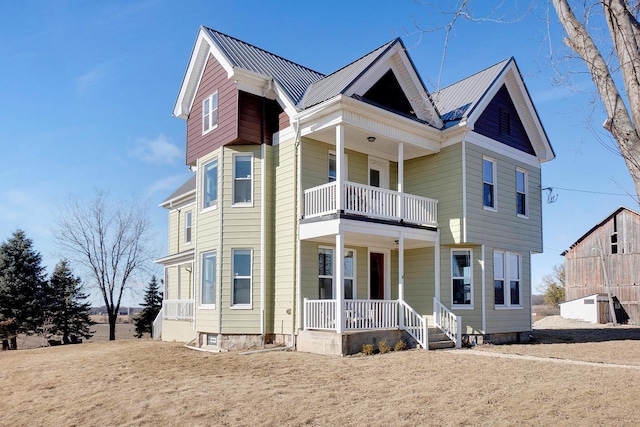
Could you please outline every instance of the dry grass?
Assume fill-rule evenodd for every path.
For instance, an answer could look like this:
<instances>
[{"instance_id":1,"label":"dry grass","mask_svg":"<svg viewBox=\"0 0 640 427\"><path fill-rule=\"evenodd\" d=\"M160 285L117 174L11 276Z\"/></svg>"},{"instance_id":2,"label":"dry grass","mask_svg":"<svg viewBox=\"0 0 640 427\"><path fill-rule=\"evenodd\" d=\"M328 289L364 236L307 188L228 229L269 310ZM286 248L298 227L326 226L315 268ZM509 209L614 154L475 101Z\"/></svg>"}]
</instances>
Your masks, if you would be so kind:
<instances>
[{"instance_id":1,"label":"dry grass","mask_svg":"<svg viewBox=\"0 0 640 427\"><path fill-rule=\"evenodd\" d=\"M388 425L392 426L437 425L640 425L640 415L636 408L640 397L640 369L556 364L543 361L515 360L464 354L466 350L428 352L416 350L366 357L330 357L291 352L274 352L242 356L236 353L216 354L192 351L177 344L137 340L124 340L0 353L0 424L5 425L245 425ZM481 350L582 358L625 364L638 364L640 329L635 329L634 335L624 340L501 346L480 346Z\"/></svg>"}]
</instances>

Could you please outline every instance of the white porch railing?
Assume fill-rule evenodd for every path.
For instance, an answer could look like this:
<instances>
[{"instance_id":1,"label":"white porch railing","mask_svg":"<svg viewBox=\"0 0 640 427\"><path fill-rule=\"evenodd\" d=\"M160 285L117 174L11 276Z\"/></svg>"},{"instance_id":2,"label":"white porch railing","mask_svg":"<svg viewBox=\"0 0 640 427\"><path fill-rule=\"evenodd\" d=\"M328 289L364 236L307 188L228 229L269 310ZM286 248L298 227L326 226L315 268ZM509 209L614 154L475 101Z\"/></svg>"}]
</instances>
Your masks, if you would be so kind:
<instances>
[{"instance_id":1,"label":"white porch railing","mask_svg":"<svg viewBox=\"0 0 640 427\"><path fill-rule=\"evenodd\" d=\"M412 223L437 226L437 200L409 194L351 182L345 182L343 207L346 213L369 216L374 218L403 220ZM336 202L336 182L331 182L304 191L304 218L311 218L334 213L337 209ZM403 209L399 209L401 205Z\"/></svg>"},{"instance_id":2,"label":"white porch railing","mask_svg":"<svg viewBox=\"0 0 640 427\"><path fill-rule=\"evenodd\" d=\"M405 302L397 300L346 300L343 302L344 318L343 330L347 331L379 329L405 329L424 349L428 349L428 330L426 317L420 315ZM304 299L304 329L336 330L336 316L337 300L314 300ZM403 322L399 322L402 315Z\"/></svg>"},{"instance_id":3,"label":"white porch railing","mask_svg":"<svg viewBox=\"0 0 640 427\"><path fill-rule=\"evenodd\" d=\"M163 309L161 309L154 320L152 326L152 331L151 335L153 340L157 340L161 337L162 331Z\"/></svg>"},{"instance_id":4,"label":"white porch railing","mask_svg":"<svg viewBox=\"0 0 640 427\"><path fill-rule=\"evenodd\" d=\"M434 319L435 325L439 328L456 344L456 348L461 348L461 333L462 317L454 314L441 303L435 296L433 301L434 311Z\"/></svg>"},{"instance_id":5,"label":"white porch railing","mask_svg":"<svg viewBox=\"0 0 640 427\"><path fill-rule=\"evenodd\" d=\"M194 320L194 302L193 298L188 300L164 300L162 312L163 312L163 319L174 320Z\"/></svg>"}]
</instances>

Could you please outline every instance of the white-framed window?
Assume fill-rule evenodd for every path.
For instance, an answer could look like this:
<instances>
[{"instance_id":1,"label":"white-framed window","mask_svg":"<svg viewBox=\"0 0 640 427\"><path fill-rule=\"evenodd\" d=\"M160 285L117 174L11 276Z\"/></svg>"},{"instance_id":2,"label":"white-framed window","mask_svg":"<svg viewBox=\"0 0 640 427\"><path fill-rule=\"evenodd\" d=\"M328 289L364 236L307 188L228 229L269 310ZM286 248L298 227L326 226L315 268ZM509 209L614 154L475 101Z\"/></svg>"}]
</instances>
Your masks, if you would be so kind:
<instances>
[{"instance_id":1,"label":"white-framed window","mask_svg":"<svg viewBox=\"0 0 640 427\"><path fill-rule=\"evenodd\" d=\"M487 157L483 157L483 165L482 169L483 177L483 207L492 210L497 210L496 195L496 161Z\"/></svg>"},{"instance_id":2,"label":"white-framed window","mask_svg":"<svg viewBox=\"0 0 640 427\"><path fill-rule=\"evenodd\" d=\"M472 252L470 249L451 249L451 256L452 300L452 306L473 308L473 281Z\"/></svg>"},{"instance_id":3,"label":"white-framed window","mask_svg":"<svg viewBox=\"0 0 640 427\"><path fill-rule=\"evenodd\" d=\"M522 306L521 266L521 255L514 253L498 251L494 251L494 302L496 307L503 308L508 308L512 307L521 308Z\"/></svg>"},{"instance_id":4,"label":"white-framed window","mask_svg":"<svg viewBox=\"0 0 640 427\"><path fill-rule=\"evenodd\" d=\"M318 252L318 291L319 299L333 299L335 292L333 279L335 274L334 265L334 248L323 247L319 247ZM344 299L352 299L356 298L356 254L355 250L345 248L343 262L344 290Z\"/></svg>"},{"instance_id":5,"label":"white-framed window","mask_svg":"<svg viewBox=\"0 0 640 427\"><path fill-rule=\"evenodd\" d=\"M252 205L253 181L253 154L234 154L233 159L233 205L239 206Z\"/></svg>"},{"instance_id":6,"label":"white-framed window","mask_svg":"<svg viewBox=\"0 0 640 427\"><path fill-rule=\"evenodd\" d=\"M203 101L203 112L202 133L204 134L218 127L218 92L216 91L208 97Z\"/></svg>"},{"instance_id":7,"label":"white-framed window","mask_svg":"<svg viewBox=\"0 0 640 427\"><path fill-rule=\"evenodd\" d=\"M201 291L200 304L206 308L215 308L216 277L217 256L216 251L207 252L202 254L202 268Z\"/></svg>"},{"instance_id":8,"label":"white-framed window","mask_svg":"<svg viewBox=\"0 0 640 427\"><path fill-rule=\"evenodd\" d=\"M517 167L516 172L516 201L517 215L523 217L528 217L528 196L527 198L528 191L528 175L526 171Z\"/></svg>"},{"instance_id":9,"label":"white-framed window","mask_svg":"<svg viewBox=\"0 0 640 427\"><path fill-rule=\"evenodd\" d=\"M233 273L231 295L231 307L236 308L251 308L252 300L252 249L232 249L232 269Z\"/></svg>"},{"instance_id":10,"label":"white-framed window","mask_svg":"<svg viewBox=\"0 0 640 427\"><path fill-rule=\"evenodd\" d=\"M188 211L185 213L184 238L184 243L187 244L191 243L192 239L192 211Z\"/></svg>"},{"instance_id":11,"label":"white-framed window","mask_svg":"<svg viewBox=\"0 0 640 427\"><path fill-rule=\"evenodd\" d=\"M328 182L332 182L336 181L337 177L337 164L336 155L335 151L330 150L328 154ZM344 180L348 180L348 157L346 153L344 155L344 167L345 175Z\"/></svg>"},{"instance_id":12,"label":"white-framed window","mask_svg":"<svg viewBox=\"0 0 640 427\"><path fill-rule=\"evenodd\" d=\"M203 202L203 209L212 208L217 208L218 186L218 162L217 158L204 165Z\"/></svg>"}]
</instances>

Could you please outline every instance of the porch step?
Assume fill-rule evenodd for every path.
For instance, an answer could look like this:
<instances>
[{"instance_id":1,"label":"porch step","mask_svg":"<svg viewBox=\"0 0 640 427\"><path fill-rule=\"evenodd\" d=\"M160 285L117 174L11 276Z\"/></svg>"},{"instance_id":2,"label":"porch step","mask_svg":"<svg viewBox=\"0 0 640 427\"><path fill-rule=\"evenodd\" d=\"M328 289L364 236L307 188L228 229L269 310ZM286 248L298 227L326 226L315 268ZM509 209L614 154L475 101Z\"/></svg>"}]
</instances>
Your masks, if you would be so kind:
<instances>
[{"instance_id":1,"label":"porch step","mask_svg":"<svg viewBox=\"0 0 640 427\"><path fill-rule=\"evenodd\" d=\"M441 330L435 327L431 327L428 329L429 343L429 350L435 350L453 348L455 347L455 343L448 338Z\"/></svg>"}]
</instances>

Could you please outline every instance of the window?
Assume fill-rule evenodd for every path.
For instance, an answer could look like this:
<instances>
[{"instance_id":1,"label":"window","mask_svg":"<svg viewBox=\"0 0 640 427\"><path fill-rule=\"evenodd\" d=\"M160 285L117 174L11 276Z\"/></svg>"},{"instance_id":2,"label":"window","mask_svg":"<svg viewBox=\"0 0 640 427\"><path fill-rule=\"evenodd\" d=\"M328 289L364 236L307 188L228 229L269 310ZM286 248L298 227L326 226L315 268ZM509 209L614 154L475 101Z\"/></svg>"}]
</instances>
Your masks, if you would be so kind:
<instances>
[{"instance_id":1,"label":"window","mask_svg":"<svg viewBox=\"0 0 640 427\"><path fill-rule=\"evenodd\" d=\"M613 220L613 232L610 237L611 246L611 254L617 254L618 252L618 246L617 221L617 217L618 216L614 215Z\"/></svg>"},{"instance_id":2,"label":"window","mask_svg":"<svg viewBox=\"0 0 640 427\"><path fill-rule=\"evenodd\" d=\"M333 285L334 270L333 257L334 249L330 248L319 248L318 253L318 272L319 294L319 299L332 299L334 294ZM353 299L355 296L355 270L356 266L355 259L355 251L350 249L345 249L343 262L344 290L344 299Z\"/></svg>"},{"instance_id":3,"label":"window","mask_svg":"<svg viewBox=\"0 0 640 427\"><path fill-rule=\"evenodd\" d=\"M328 182L332 182L336 181L337 177L337 164L336 155L334 151L330 151L328 157ZM344 169L345 173L344 180L348 180L348 157L346 152L343 157L344 163Z\"/></svg>"},{"instance_id":4,"label":"window","mask_svg":"<svg viewBox=\"0 0 640 427\"><path fill-rule=\"evenodd\" d=\"M218 92L215 92L203 101L203 134L204 134L216 128L218 124Z\"/></svg>"},{"instance_id":5,"label":"window","mask_svg":"<svg viewBox=\"0 0 640 427\"><path fill-rule=\"evenodd\" d=\"M217 203L218 179L218 163L217 159L216 159L205 165L204 170L204 186L203 208L216 207Z\"/></svg>"},{"instance_id":6,"label":"window","mask_svg":"<svg viewBox=\"0 0 640 427\"><path fill-rule=\"evenodd\" d=\"M252 254L250 249L234 249L232 255L233 269L232 306L241 306L250 307L251 303L251 284Z\"/></svg>"},{"instance_id":7,"label":"window","mask_svg":"<svg viewBox=\"0 0 640 427\"><path fill-rule=\"evenodd\" d=\"M189 211L185 213L185 229L184 238L185 244L187 244L191 243L192 239L192 213L193 212Z\"/></svg>"},{"instance_id":8,"label":"window","mask_svg":"<svg viewBox=\"0 0 640 427\"><path fill-rule=\"evenodd\" d=\"M494 209L496 208L495 191L495 166L496 164L494 160L483 158L483 201L484 207Z\"/></svg>"},{"instance_id":9,"label":"window","mask_svg":"<svg viewBox=\"0 0 640 427\"><path fill-rule=\"evenodd\" d=\"M516 194L517 214L520 216L527 216L527 172L523 170L516 169Z\"/></svg>"},{"instance_id":10,"label":"window","mask_svg":"<svg viewBox=\"0 0 640 427\"><path fill-rule=\"evenodd\" d=\"M510 135L510 112L506 110L502 109L499 109L499 133L503 135Z\"/></svg>"},{"instance_id":11,"label":"window","mask_svg":"<svg viewBox=\"0 0 640 427\"><path fill-rule=\"evenodd\" d=\"M203 254L202 273L201 302L202 305L215 305L216 271L216 252L214 251Z\"/></svg>"},{"instance_id":12,"label":"window","mask_svg":"<svg viewBox=\"0 0 640 427\"><path fill-rule=\"evenodd\" d=\"M206 345L211 346L217 346L218 341L217 340L218 337L217 334L206 334Z\"/></svg>"},{"instance_id":13,"label":"window","mask_svg":"<svg viewBox=\"0 0 640 427\"><path fill-rule=\"evenodd\" d=\"M521 255L507 252L494 251L494 301L496 306L509 307L521 307ZM504 284L508 283L508 289Z\"/></svg>"},{"instance_id":14,"label":"window","mask_svg":"<svg viewBox=\"0 0 640 427\"><path fill-rule=\"evenodd\" d=\"M472 307L473 294L472 289L472 269L471 250L452 250L452 299L453 305L460 305Z\"/></svg>"},{"instance_id":15,"label":"window","mask_svg":"<svg viewBox=\"0 0 640 427\"><path fill-rule=\"evenodd\" d=\"M234 172L233 195L233 202L235 205L240 204L252 204L252 154L247 155L234 155Z\"/></svg>"}]
</instances>

